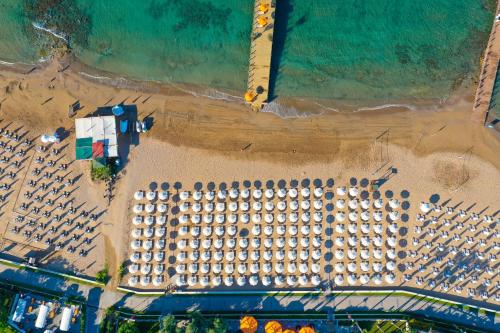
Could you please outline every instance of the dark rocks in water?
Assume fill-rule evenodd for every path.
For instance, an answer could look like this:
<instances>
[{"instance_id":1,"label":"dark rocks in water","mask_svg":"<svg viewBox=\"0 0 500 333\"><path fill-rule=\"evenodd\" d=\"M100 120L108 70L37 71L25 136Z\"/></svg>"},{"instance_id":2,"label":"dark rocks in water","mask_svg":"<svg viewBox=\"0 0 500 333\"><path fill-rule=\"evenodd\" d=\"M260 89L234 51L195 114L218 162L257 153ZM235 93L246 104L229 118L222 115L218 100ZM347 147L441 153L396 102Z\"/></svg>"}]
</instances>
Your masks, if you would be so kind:
<instances>
[{"instance_id":1,"label":"dark rocks in water","mask_svg":"<svg viewBox=\"0 0 500 333\"><path fill-rule=\"evenodd\" d=\"M69 37L70 40L80 46L84 47L88 45L88 40L92 27L91 18L83 9L79 7L76 0L24 0L24 7L26 16L33 22L41 23L45 27L49 29L54 30Z\"/></svg>"}]
</instances>

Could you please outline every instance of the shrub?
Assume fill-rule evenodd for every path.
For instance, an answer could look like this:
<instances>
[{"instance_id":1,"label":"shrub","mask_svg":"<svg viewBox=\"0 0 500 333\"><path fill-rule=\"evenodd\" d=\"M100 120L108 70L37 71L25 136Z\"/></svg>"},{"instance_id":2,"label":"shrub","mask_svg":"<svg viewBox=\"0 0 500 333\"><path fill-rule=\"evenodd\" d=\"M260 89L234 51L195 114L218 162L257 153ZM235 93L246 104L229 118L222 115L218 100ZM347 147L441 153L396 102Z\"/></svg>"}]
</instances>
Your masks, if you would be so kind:
<instances>
[{"instance_id":1,"label":"shrub","mask_svg":"<svg viewBox=\"0 0 500 333\"><path fill-rule=\"evenodd\" d=\"M96 273L96 281L102 283L106 284L109 280L110 276L109 275L109 270L107 264L106 264L104 268Z\"/></svg>"}]
</instances>

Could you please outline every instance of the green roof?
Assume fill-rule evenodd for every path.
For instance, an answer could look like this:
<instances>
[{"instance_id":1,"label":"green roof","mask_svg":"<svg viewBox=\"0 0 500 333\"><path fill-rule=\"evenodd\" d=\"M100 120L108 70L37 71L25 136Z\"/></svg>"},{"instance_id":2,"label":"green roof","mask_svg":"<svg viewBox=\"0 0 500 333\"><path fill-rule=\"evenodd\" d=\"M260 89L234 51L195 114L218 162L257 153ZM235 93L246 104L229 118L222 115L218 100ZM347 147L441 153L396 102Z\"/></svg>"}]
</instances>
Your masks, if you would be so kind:
<instances>
[{"instance_id":1,"label":"green roof","mask_svg":"<svg viewBox=\"0 0 500 333\"><path fill-rule=\"evenodd\" d=\"M95 168L100 168L105 167L107 163L106 158L102 157L98 157L92 160L92 166Z\"/></svg>"},{"instance_id":2,"label":"green roof","mask_svg":"<svg viewBox=\"0 0 500 333\"><path fill-rule=\"evenodd\" d=\"M91 137L88 137L84 138L77 138L76 141L76 147L81 147L92 146L92 139Z\"/></svg>"},{"instance_id":3,"label":"green roof","mask_svg":"<svg viewBox=\"0 0 500 333\"><path fill-rule=\"evenodd\" d=\"M88 146L80 147L77 146L75 150L76 154L76 160L85 160L92 159L92 146Z\"/></svg>"}]
</instances>

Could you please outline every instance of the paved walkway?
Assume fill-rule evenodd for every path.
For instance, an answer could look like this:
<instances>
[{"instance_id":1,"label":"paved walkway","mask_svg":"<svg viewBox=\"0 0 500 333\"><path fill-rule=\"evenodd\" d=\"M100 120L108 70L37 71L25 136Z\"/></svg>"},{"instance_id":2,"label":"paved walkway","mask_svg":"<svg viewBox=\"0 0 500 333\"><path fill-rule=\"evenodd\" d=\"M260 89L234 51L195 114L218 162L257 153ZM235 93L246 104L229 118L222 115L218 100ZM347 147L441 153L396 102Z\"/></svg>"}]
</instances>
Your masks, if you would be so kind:
<instances>
[{"instance_id":1,"label":"paved walkway","mask_svg":"<svg viewBox=\"0 0 500 333\"><path fill-rule=\"evenodd\" d=\"M48 277L37 273L14 269L7 266L0 265L0 278L6 280L44 288L50 291L63 292L68 295L75 296L82 296L88 298L87 309L87 332L97 332L99 323L106 308L112 305L129 307L138 310L145 310L163 313L178 312L197 309L203 311L227 311L242 312L263 310L268 311L291 311L300 312L308 310L326 311L335 309L339 311L359 311L363 310L382 311L407 311L460 324L471 325L484 329L500 331L500 316L480 314L437 303L431 303L402 296L371 296L367 297L350 295L336 296L225 296L168 296L157 298L140 297L128 295L112 291L103 291L99 288L77 284L53 277Z\"/></svg>"}]
</instances>

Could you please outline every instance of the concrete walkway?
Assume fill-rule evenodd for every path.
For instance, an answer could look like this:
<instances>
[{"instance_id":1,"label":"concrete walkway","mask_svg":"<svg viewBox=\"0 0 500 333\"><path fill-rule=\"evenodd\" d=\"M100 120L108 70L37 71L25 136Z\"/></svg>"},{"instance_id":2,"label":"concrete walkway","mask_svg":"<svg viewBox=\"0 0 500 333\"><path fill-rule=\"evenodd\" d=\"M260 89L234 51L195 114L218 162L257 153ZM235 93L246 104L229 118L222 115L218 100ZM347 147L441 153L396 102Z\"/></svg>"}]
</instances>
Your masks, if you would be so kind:
<instances>
[{"instance_id":1,"label":"concrete walkway","mask_svg":"<svg viewBox=\"0 0 500 333\"><path fill-rule=\"evenodd\" d=\"M452 307L438 303L432 303L402 296L359 296L346 294L341 296L218 296L167 296L158 298L142 297L133 296L89 286L80 285L57 278L44 276L38 273L14 269L7 266L0 265L0 279L24 284L57 292L63 292L67 295L84 297L88 299L87 306L87 332L97 332L105 309L113 305L132 308L136 310L146 310L160 313L179 312L198 309L202 311L219 312L276 311L291 311L300 312L310 310L322 311L326 312L330 310L345 311L405 311L446 321L467 325L473 325L478 328L496 331L500 331L500 316L488 315Z\"/></svg>"}]
</instances>

